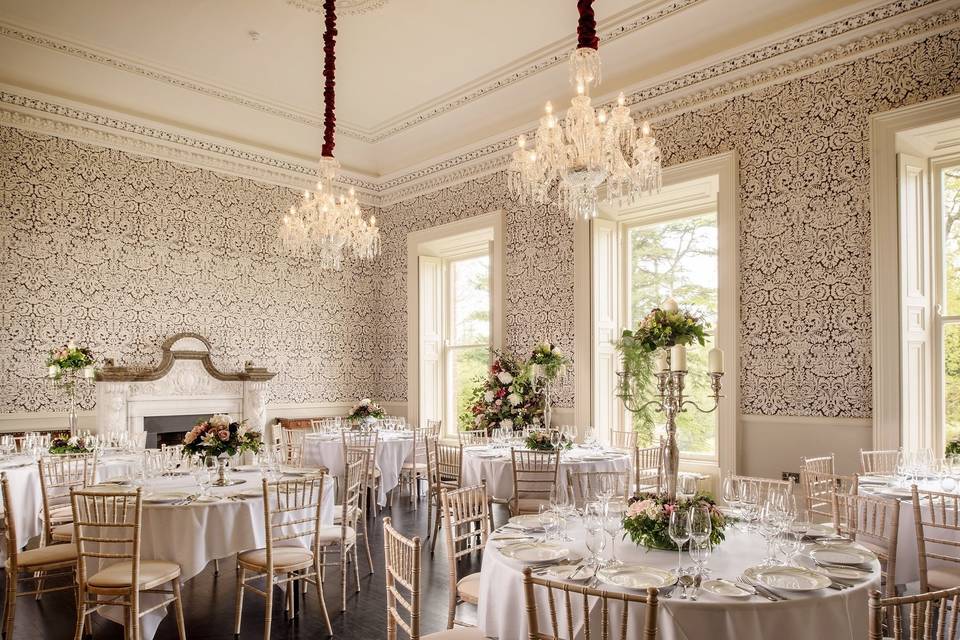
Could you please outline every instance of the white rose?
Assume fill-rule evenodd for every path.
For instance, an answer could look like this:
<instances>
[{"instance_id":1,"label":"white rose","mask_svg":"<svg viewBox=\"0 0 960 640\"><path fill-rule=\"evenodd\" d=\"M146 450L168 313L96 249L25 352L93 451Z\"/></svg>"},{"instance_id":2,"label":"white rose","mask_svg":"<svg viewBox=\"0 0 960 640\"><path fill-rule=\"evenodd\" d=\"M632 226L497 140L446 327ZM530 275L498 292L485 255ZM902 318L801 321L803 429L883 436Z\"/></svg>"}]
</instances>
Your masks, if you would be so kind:
<instances>
[{"instance_id":1,"label":"white rose","mask_svg":"<svg viewBox=\"0 0 960 640\"><path fill-rule=\"evenodd\" d=\"M546 352L549 352L551 348L549 342L543 341L540 345L540 349Z\"/></svg>"},{"instance_id":2,"label":"white rose","mask_svg":"<svg viewBox=\"0 0 960 640\"><path fill-rule=\"evenodd\" d=\"M362 406L366 406L370 405L371 401L369 398L365 398L360 401L360 405Z\"/></svg>"},{"instance_id":3,"label":"white rose","mask_svg":"<svg viewBox=\"0 0 960 640\"><path fill-rule=\"evenodd\" d=\"M79 439L77 436L73 436L68 439L68 444L69 446L73 446L75 447L79 445Z\"/></svg>"},{"instance_id":4,"label":"white rose","mask_svg":"<svg viewBox=\"0 0 960 640\"><path fill-rule=\"evenodd\" d=\"M504 430L512 430L513 428L513 424L512 420L508 419L505 419L500 422L500 428Z\"/></svg>"},{"instance_id":5,"label":"white rose","mask_svg":"<svg viewBox=\"0 0 960 640\"><path fill-rule=\"evenodd\" d=\"M210 418L209 422L211 426L219 430L220 429L228 427L232 421L230 416L225 414L216 414Z\"/></svg>"},{"instance_id":6,"label":"white rose","mask_svg":"<svg viewBox=\"0 0 960 640\"><path fill-rule=\"evenodd\" d=\"M487 391L484 395L484 400L489 403L493 401L494 399L494 392L492 391Z\"/></svg>"},{"instance_id":7,"label":"white rose","mask_svg":"<svg viewBox=\"0 0 960 640\"><path fill-rule=\"evenodd\" d=\"M507 396L508 402L513 406L517 406L522 402L522 398L516 393L512 393Z\"/></svg>"},{"instance_id":8,"label":"white rose","mask_svg":"<svg viewBox=\"0 0 960 640\"><path fill-rule=\"evenodd\" d=\"M559 357L563 357L564 355L563 351L559 348L555 348L553 352L555 356Z\"/></svg>"},{"instance_id":9,"label":"white rose","mask_svg":"<svg viewBox=\"0 0 960 640\"><path fill-rule=\"evenodd\" d=\"M509 384L513 381L513 377L508 371L502 371L496 375L501 384L505 385Z\"/></svg>"}]
</instances>

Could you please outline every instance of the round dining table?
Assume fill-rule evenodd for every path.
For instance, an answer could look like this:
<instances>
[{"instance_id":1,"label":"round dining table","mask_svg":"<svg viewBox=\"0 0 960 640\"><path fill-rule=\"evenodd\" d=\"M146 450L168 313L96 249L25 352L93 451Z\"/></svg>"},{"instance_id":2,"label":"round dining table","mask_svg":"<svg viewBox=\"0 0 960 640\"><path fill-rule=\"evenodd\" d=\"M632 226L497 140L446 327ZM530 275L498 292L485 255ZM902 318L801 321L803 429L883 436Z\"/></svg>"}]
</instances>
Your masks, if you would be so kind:
<instances>
[{"instance_id":1,"label":"round dining table","mask_svg":"<svg viewBox=\"0 0 960 640\"><path fill-rule=\"evenodd\" d=\"M138 481L143 489L140 560L161 560L178 563L181 568L180 582L186 582L200 573L212 561L231 557L243 551L265 547L266 536L261 473L251 472L230 472L230 478L240 483L225 487L210 487L208 498L198 498L198 487L193 477L186 473ZM328 481L324 486L320 512L321 526L333 525L334 517L334 482ZM165 607L141 617L141 638L151 640L167 612ZM101 615L120 623L124 614L118 607L100 609ZM144 593L141 597L141 609L147 609L162 596ZM127 490L135 487L134 481L114 480L117 490ZM296 544L307 546L310 540L297 540Z\"/></svg>"},{"instance_id":2,"label":"round dining table","mask_svg":"<svg viewBox=\"0 0 960 640\"><path fill-rule=\"evenodd\" d=\"M507 500L513 496L513 480L511 454L511 449L479 445L465 447L462 455L461 486L475 486L485 480L489 496L499 500ZM575 447L561 453L558 477L558 485L567 487L567 472L620 471L630 471L632 462L631 455L622 451Z\"/></svg>"},{"instance_id":3,"label":"round dining table","mask_svg":"<svg viewBox=\"0 0 960 640\"><path fill-rule=\"evenodd\" d=\"M658 638L665 640L700 640L704 638L739 640L808 640L812 638L829 638L833 640L861 640L867 636L868 620L867 604L869 592L880 585L879 563L873 560L870 574L850 588L839 590L828 588L805 592L779 591L787 599L773 602L758 595L736 598L712 595L702 591L696 601L679 598L679 591L659 599ZM478 625L485 636L502 640L526 640L528 631L522 583L523 564L506 556L499 550L513 540L496 541L496 533L484 550L479 591ZM712 578L723 578L734 581L749 567L760 564L765 554L765 542L757 533L728 528L725 540L715 548L707 565ZM676 571L678 560L677 551L648 550L618 536L615 551L620 562L670 571ZM575 558L589 556L584 542L586 533L578 521L569 530L572 542L563 543ZM550 630L550 607L545 588L537 586L535 590L540 631ZM638 609L630 612L630 628L626 637L641 637L644 610L642 605L629 605ZM584 621L581 601L578 595L571 606L579 637L583 637ZM600 608L597 599L591 601L589 625L594 631L599 623ZM557 616L565 633L566 612L562 598L556 600ZM618 603L611 601L611 619L619 623ZM624 590L601 582L595 586L599 589ZM797 563L813 565L801 552ZM684 552L685 565L692 564Z\"/></svg>"},{"instance_id":4,"label":"round dining table","mask_svg":"<svg viewBox=\"0 0 960 640\"><path fill-rule=\"evenodd\" d=\"M399 483L402 467L412 454L414 443L412 432L396 431L380 431L377 444L376 465L381 474L377 498L378 505L382 507L387 504L387 496ZM342 476L344 469L343 440L340 433L310 433L305 435L303 447L303 467L326 467L331 476Z\"/></svg>"}]
</instances>

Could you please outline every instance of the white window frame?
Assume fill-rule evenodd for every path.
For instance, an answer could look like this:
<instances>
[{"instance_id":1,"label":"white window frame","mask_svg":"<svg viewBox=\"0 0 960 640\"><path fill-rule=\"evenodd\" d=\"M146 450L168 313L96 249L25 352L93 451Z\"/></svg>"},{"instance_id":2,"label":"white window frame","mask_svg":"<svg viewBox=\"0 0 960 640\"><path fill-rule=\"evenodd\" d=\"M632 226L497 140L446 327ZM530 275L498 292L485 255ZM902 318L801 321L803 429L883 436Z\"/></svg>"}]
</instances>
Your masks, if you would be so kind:
<instances>
[{"instance_id":1,"label":"white window frame","mask_svg":"<svg viewBox=\"0 0 960 640\"><path fill-rule=\"evenodd\" d=\"M714 343L725 352L725 374L723 380L723 397L717 410L718 426L716 456L707 458L682 456L682 468L711 475L717 487L720 474L736 472L738 464L739 403L739 355L738 344L739 322L738 221L738 160L736 152L732 151L666 168L662 171L664 188L713 176L717 179L716 209L718 232L718 328ZM576 240L581 255L588 253L590 267L576 284L580 292L589 286L590 296L577 295L575 317L591 319L588 329L582 334L578 324L578 334L589 349L591 365L590 389L577 387L578 414L583 410L602 433L611 428L623 428L622 411L612 411L615 419L609 424L597 424L597 415L603 415L603 405L611 403L605 390L604 397L599 397L598 380L608 380L616 372L598 371L598 366L608 364L608 359L597 356L602 347L598 343L597 319L592 306L606 292L596 290L603 285L602 279L595 277L598 261L604 256L598 256L589 234L580 231ZM625 302L625 279L617 275L615 287L621 310ZM617 220L621 212L601 208L599 225ZM622 253L622 241L618 239L617 250ZM619 318L626 318L622 310Z\"/></svg>"},{"instance_id":2,"label":"white window frame","mask_svg":"<svg viewBox=\"0 0 960 640\"><path fill-rule=\"evenodd\" d=\"M480 253L482 244L488 243L491 264L490 305L491 320L490 345L492 349L501 349L504 343L505 275L505 255L504 244L505 216L501 210L410 233L407 240L407 418L411 424L422 425L420 378L420 297L419 264L421 256L444 258L471 253ZM443 419L443 433L445 438L455 438L458 425L448 424L449 420ZM445 410L438 416L444 417ZM444 349L442 357L447 357Z\"/></svg>"},{"instance_id":3,"label":"white window frame","mask_svg":"<svg viewBox=\"0 0 960 640\"><path fill-rule=\"evenodd\" d=\"M949 316L943 313L946 308L946 286L944 270L943 201L942 173L944 169L960 165L960 153L945 155L930 159L931 202L932 226L934 231L933 254L933 270L935 283L933 301L933 323L932 340L934 368L933 375L933 398L935 419L933 438L934 443L940 443L941 451L946 439L946 416L943 336L946 325L960 325L960 310L954 310Z\"/></svg>"}]
</instances>

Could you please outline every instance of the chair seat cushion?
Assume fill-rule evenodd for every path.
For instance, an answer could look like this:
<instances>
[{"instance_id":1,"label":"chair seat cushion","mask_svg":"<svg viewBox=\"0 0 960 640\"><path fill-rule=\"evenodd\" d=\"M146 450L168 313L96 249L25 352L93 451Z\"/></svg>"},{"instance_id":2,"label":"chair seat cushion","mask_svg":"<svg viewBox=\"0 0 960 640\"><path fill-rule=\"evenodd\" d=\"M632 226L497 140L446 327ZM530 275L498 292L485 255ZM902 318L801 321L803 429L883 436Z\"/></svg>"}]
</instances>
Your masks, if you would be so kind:
<instances>
[{"instance_id":1,"label":"chair seat cushion","mask_svg":"<svg viewBox=\"0 0 960 640\"><path fill-rule=\"evenodd\" d=\"M442 631L421 636L421 640L484 640L485 636L476 628L471 627L467 628L458 628Z\"/></svg>"},{"instance_id":2,"label":"chair seat cushion","mask_svg":"<svg viewBox=\"0 0 960 640\"><path fill-rule=\"evenodd\" d=\"M38 567L46 565L55 565L75 562L77 558L77 552L76 545L70 544L57 544L39 548L23 551L18 554L17 560L19 568Z\"/></svg>"},{"instance_id":3,"label":"chair seat cushion","mask_svg":"<svg viewBox=\"0 0 960 640\"><path fill-rule=\"evenodd\" d=\"M928 569L928 583L931 589L940 590L960 586L960 566L953 567L947 566L939 566L937 567Z\"/></svg>"},{"instance_id":4,"label":"chair seat cushion","mask_svg":"<svg viewBox=\"0 0 960 640\"><path fill-rule=\"evenodd\" d=\"M341 538L341 526L323 526L318 529L317 534L318 542L322 545L335 544L339 542ZM346 540L348 543L356 540L356 532L352 527L346 526Z\"/></svg>"},{"instance_id":5,"label":"chair seat cushion","mask_svg":"<svg viewBox=\"0 0 960 640\"><path fill-rule=\"evenodd\" d=\"M163 561L140 561L139 590L151 588L180 577L181 570L179 564ZM88 579L88 585L95 588L119 589L130 586L132 569L130 559L116 563L98 572Z\"/></svg>"},{"instance_id":6,"label":"chair seat cushion","mask_svg":"<svg viewBox=\"0 0 960 640\"><path fill-rule=\"evenodd\" d=\"M73 523L67 523L59 525L52 528L52 536L55 541L65 542L69 542L73 540L74 528Z\"/></svg>"},{"instance_id":7,"label":"chair seat cushion","mask_svg":"<svg viewBox=\"0 0 960 640\"><path fill-rule=\"evenodd\" d=\"M480 585L480 572L464 576L457 584L457 591L462 600L471 604L478 604Z\"/></svg>"},{"instance_id":8,"label":"chair seat cushion","mask_svg":"<svg viewBox=\"0 0 960 640\"><path fill-rule=\"evenodd\" d=\"M273 561L275 569L298 568L311 565L313 561L313 555L310 550L297 547L273 547ZM243 552L238 555L238 561L242 564L263 568L267 567L266 548Z\"/></svg>"},{"instance_id":9,"label":"chair seat cushion","mask_svg":"<svg viewBox=\"0 0 960 640\"><path fill-rule=\"evenodd\" d=\"M342 523L343 509L343 505L339 504L335 504L333 508L334 520L334 524L338 525ZM359 512L359 508L354 508L351 512ZM349 514L352 518L353 513Z\"/></svg>"}]
</instances>

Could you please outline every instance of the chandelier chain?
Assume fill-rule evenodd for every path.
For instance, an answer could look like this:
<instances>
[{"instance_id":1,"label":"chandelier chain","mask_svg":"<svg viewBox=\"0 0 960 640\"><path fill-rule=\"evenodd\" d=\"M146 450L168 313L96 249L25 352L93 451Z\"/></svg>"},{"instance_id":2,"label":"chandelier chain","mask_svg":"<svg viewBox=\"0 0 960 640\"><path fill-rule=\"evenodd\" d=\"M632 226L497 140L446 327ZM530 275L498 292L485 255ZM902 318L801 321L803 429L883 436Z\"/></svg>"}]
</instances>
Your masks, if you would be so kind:
<instances>
[{"instance_id":1,"label":"chandelier chain","mask_svg":"<svg viewBox=\"0 0 960 640\"><path fill-rule=\"evenodd\" d=\"M334 136L336 119L335 114L335 51L336 37L338 33L336 25L335 0L325 0L324 4L325 14L325 29L323 37L324 63L323 73L324 79L324 134L322 150L322 156L333 157L335 144Z\"/></svg>"},{"instance_id":2,"label":"chandelier chain","mask_svg":"<svg viewBox=\"0 0 960 640\"><path fill-rule=\"evenodd\" d=\"M577 6L579 15L577 31L578 37L578 48L588 48L597 50L599 46L599 39L596 33L596 25L595 14L592 6L594 0L578 0Z\"/></svg>"}]
</instances>

